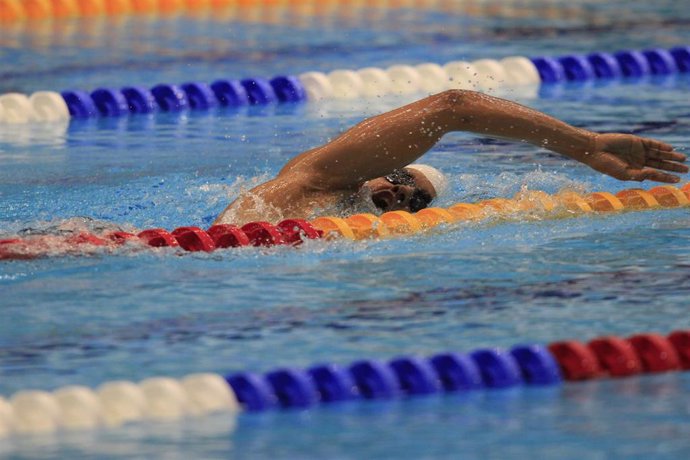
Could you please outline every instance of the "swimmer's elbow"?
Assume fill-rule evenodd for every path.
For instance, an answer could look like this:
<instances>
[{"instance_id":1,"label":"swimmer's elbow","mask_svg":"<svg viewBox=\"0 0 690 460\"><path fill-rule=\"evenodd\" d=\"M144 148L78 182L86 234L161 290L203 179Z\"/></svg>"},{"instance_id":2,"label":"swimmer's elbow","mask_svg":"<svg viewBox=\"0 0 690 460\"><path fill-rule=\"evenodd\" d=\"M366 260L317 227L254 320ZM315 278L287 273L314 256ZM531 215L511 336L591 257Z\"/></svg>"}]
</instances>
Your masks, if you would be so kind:
<instances>
[{"instance_id":1,"label":"swimmer's elbow","mask_svg":"<svg viewBox=\"0 0 690 460\"><path fill-rule=\"evenodd\" d=\"M449 89L438 94L442 101L444 106L449 110L456 111L470 108L475 105L485 101L488 96L482 93L476 91L460 89Z\"/></svg>"}]
</instances>

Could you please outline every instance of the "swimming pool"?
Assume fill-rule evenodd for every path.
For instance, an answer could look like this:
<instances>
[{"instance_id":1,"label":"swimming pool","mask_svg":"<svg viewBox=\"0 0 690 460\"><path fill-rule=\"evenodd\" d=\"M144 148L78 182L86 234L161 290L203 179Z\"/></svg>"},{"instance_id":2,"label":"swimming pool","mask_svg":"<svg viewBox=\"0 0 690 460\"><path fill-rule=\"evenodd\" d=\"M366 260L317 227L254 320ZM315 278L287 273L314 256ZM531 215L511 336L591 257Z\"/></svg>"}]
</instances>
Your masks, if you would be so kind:
<instances>
[{"instance_id":1,"label":"swimming pool","mask_svg":"<svg viewBox=\"0 0 690 460\"><path fill-rule=\"evenodd\" d=\"M310 241L301 248L240 249L180 256L169 250L82 257L60 257L0 264L2 307L0 395L30 388L49 390L76 383L93 387L113 379L137 380L158 375L178 377L193 372L264 371L287 365L304 367L323 360L344 364L363 357L380 358L575 338L585 341L598 335L687 329L688 211L679 209L551 220L487 223L398 239L358 242ZM454 14L431 9L377 10L351 18L333 13L325 24L305 14L276 24L186 18L149 20L136 18L102 27L90 20L3 29L1 93L175 82L421 62L641 48L690 44L687 12L673 2L630 3L631 14L615 10L623 4L525 2L521 19L491 3L458 2ZM560 456L565 458L638 457L685 457L690 449L686 373L571 384L555 389L519 389L240 416L235 422L224 416L55 436L18 437L3 442L4 453L19 457L214 457L218 456L303 458ZM139 228L208 225L240 188L275 173L293 154L323 142L364 117L401 104L403 99L387 99L292 105L70 121L69 126L47 131L44 125L0 126L0 235L15 235L23 229L114 224ZM524 186L553 193L563 188L615 191L631 187L534 148L453 133L428 155L429 162L452 174L452 191L440 204L512 196ZM632 131L667 141L687 152L690 116L687 106L688 75L669 78L544 87L537 98L516 98L577 125L600 131Z\"/></svg>"}]
</instances>

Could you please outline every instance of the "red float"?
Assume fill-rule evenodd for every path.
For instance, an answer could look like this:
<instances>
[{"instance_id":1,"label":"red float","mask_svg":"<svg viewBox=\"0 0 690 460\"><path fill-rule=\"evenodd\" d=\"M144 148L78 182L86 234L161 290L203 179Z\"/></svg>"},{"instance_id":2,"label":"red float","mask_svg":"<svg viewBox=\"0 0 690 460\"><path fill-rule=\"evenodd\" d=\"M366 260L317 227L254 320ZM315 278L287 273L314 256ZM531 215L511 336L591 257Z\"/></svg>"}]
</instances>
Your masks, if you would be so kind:
<instances>
[{"instance_id":1,"label":"red float","mask_svg":"<svg viewBox=\"0 0 690 460\"><path fill-rule=\"evenodd\" d=\"M682 369L686 370L690 369L690 331L675 331L668 336L668 340L674 347L679 358L679 363Z\"/></svg>"},{"instance_id":2,"label":"red float","mask_svg":"<svg viewBox=\"0 0 690 460\"><path fill-rule=\"evenodd\" d=\"M99 246L103 246L108 244L108 241L102 238L92 234L84 232L79 234L70 236L65 239L65 243L72 245L78 245L87 244Z\"/></svg>"},{"instance_id":3,"label":"red float","mask_svg":"<svg viewBox=\"0 0 690 460\"><path fill-rule=\"evenodd\" d=\"M28 250L30 244L26 241L19 239L5 239L0 241L0 260L21 259L31 259L37 257L37 255Z\"/></svg>"},{"instance_id":4,"label":"red float","mask_svg":"<svg viewBox=\"0 0 690 460\"><path fill-rule=\"evenodd\" d=\"M656 334L655 334L638 334L627 339L633 346L639 358L645 372L653 372L651 373L679 370L681 366L678 355L672 344L664 337Z\"/></svg>"},{"instance_id":5,"label":"red float","mask_svg":"<svg viewBox=\"0 0 690 460\"><path fill-rule=\"evenodd\" d=\"M553 354L556 360L559 364L566 380L587 380L597 378L603 376L603 371L596 356L591 349L579 342L573 341L554 342L548 346L549 351Z\"/></svg>"},{"instance_id":6,"label":"red float","mask_svg":"<svg viewBox=\"0 0 690 460\"><path fill-rule=\"evenodd\" d=\"M210 252L216 249L216 245L210 235L203 230L197 227L181 227L174 230L172 234L180 245L184 250L193 252L200 251Z\"/></svg>"},{"instance_id":7,"label":"red float","mask_svg":"<svg viewBox=\"0 0 690 460\"><path fill-rule=\"evenodd\" d=\"M108 239L116 244L120 245L125 243L126 241L136 237L137 236L129 232L117 231L113 231L115 232L105 233L104 238Z\"/></svg>"},{"instance_id":8,"label":"red float","mask_svg":"<svg viewBox=\"0 0 690 460\"><path fill-rule=\"evenodd\" d=\"M254 246L268 246L284 244L284 239L280 231L274 226L267 222L250 222L241 227L241 230L248 236L250 243Z\"/></svg>"},{"instance_id":9,"label":"red float","mask_svg":"<svg viewBox=\"0 0 690 460\"><path fill-rule=\"evenodd\" d=\"M154 247L173 247L178 246L178 243L174 236L170 234L170 233L163 229L148 229L150 230L145 230L139 233L137 236L148 245Z\"/></svg>"},{"instance_id":10,"label":"red float","mask_svg":"<svg viewBox=\"0 0 690 460\"><path fill-rule=\"evenodd\" d=\"M218 224L209 228L207 232L209 234L217 248L222 248L246 246L250 245L250 241L246 234L237 226L226 224Z\"/></svg>"},{"instance_id":11,"label":"red float","mask_svg":"<svg viewBox=\"0 0 690 460\"><path fill-rule=\"evenodd\" d=\"M311 239L316 239L321 238L322 233L305 220L301 219L286 219L277 224L278 229L280 230L283 236L285 243L290 244L297 245L302 243L304 237Z\"/></svg>"},{"instance_id":12,"label":"red float","mask_svg":"<svg viewBox=\"0 0 690 460\"><path fill-rule=\"evenodd\" d=\"M594 352L603 368L613 377L620 377L638 374L642 372L642 365L631 343L618 337L612 336L595 339L588 343L589 348Z\"/></svg>"}]
</instances>

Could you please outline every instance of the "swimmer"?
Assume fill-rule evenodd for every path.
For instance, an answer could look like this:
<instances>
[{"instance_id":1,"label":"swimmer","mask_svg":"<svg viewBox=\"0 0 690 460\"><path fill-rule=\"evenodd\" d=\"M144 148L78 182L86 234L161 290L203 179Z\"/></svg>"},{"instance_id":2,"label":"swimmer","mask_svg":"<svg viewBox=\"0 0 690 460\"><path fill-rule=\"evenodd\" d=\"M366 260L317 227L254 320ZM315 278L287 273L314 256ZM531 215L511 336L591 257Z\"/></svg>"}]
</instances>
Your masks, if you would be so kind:
<instances>
[{"instance_id":1,"label":"swimmer","mask_svg":"<svg viewBox=\"0 0 690 460\"><path fill-rule=\"evenodd\" d=\"M285 218L312 218L317 211L335 207L354 206L363 201L383 212L398 210L415 212L428 206L447 186L447 180L441 172L431 166L413 163L428 151L449 131L466 131L525 142L548 149L583 163L600 172L620 180L651 181L677 183L681 178L668 172L686 173L685 156L663 142L626 134L601 134L578 128L540 112L510 101L467 90L448 90L383 114L364 120L329 143L304 152L287 163L276 177L242 194L221 213L215 223L243 224L247 222L261 220L275 222Z\"/></svg>"}]
</instances>

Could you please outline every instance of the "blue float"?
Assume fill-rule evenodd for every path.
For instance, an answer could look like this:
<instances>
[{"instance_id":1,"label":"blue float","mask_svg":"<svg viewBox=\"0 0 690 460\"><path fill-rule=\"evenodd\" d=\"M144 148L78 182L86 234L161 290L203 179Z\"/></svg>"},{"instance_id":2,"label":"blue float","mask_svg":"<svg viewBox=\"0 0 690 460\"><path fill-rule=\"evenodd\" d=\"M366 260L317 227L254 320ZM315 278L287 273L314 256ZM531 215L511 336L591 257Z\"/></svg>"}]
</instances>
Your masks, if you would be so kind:
<instances>
[{"instance_id":1,"label":"blue float","mask_svg":"<svg viewBox=\"0 0 690 460\"><path fill-rule=\"evenodd\" d=\"M244 407L247 411L261 411L274 408L277 404L277 398L268 382L263 377L253 373L240 373L228 376L226 380L233 390L237 399Z\"/></svg>"},{"instance_id":2,"label":"blue float","mask_svg":"<svg viewBox=\"0 0 690 460\"><path fill-rule=\"evenodd\" d=\"M142 87L124 87L121 91L127 102L130 113L143 114L154 112L157 108L157 103L153 95L149 89Z\"/></svg>"},{"instance_id":3,"label":"blue float","mask_svg":"<svg viewBox=\"0 0 690 460\"><path fill-rule=\"evenodd\" d=\"M160 84L152 88L151 91L161 110L166 111L178 111L186 109L190 106L189 105L186 94L182 89L175 85Z\"/></svg>"},{"instance_id":4,"label":"blue float","mask_svg":"<svg viewBox=\"0 0 690 460\"><path fill-rule=\"evenodd\" d=\"M582 81L594 79L596 77L596 73L590 63L585 56L577 55L571 55L567 56L563 56L557 60L562 66L567 80L572 81Z\"/></svg>"},{"instance_id":5,"label":"blue float","mask_svg":"<svg viewBox=\"0 0 690 460\"><path fill-rule=\"evenodd\" d=\"M260 78L249 78L240 81L247 93L250 104L255 105L263 105L277 102L277 97L271 85L267 80Z\"/></svg>"},{"instance_id":6,"label":"blue float","mask_svg":"<svg viewBox=\"0 0 690 460\"><path fill-rule=\"evenodd\" d=\"M614 55L620 65L623 75L627 77L642 77L650 74L650 66L646 58L641 52L632 50L616 52Z\"/></svg>"},{"instance_id":7,"label":"blue float","mask_svg":"<svg viewBox=\"0 0 690 460\"><path fill-rule=\"evenodd\" d=\"M650 50L646 50L642 52L643 56L646 58L650 68L651 73L654 75L666 75L679 72L674 58L669 51L662 49L652 49Z\"/></svg>"},{"instance_id":8,"label":"blue float","mask_svg":"<svg viewBox=\"0 0 690 460\"><path fill-rule=\"evenodd\" d=\"M542 82L545 83L555 83L564 81L566 78L565 72L561 64L556 59L548 57L536 57L531 59L538 71Z\"/></svg>"},{"instance_id":9,"label":"blue float","mask_svg":"<svg viewBox=\"0 0 690 460\"><path fill-rule=\"evenodd\" d=\"M297 77L293 76L278 76L270 80L270 83L277 97L280 102L302 102L307 98L305 89Z\"/></svg>"},{"instance_id":10,"label":"blue float","mask_svg":"<svg viewBox=\"0 0 690 460\"><path fill-rule=\"evenodd\" d=\"M427 361L417 357L401 357L391 361L390 366L396 375L401 388L405 393L413 395L420 395L436 393L441 389L439 379L433 367Z\"/></svg>"},{"instance_id":11,"label":"blue float","mask_svg":"<svg viewBox=\"0 0 690 460\"><path fill-rule=\"evenodd\" d=\"M466 355L455 353L444 353L435 355L430 358L430 362L436 372L445 391L453 392L456 391L464 391L481 388L483 384L480 372L475 362Z\"/></svg>"},{"instance_id":12,"label":"blue float","mask_svg":"<svg viewBox=\"0 0 690 460\"><path fill-rule=\"evenodd\" d=\"M528 345L518 345L512 348L510 352L517 362L526 383L533 385L553 385L562 382L563 378L558 364L551 353L547 349L539 345L532 344Z\"/></svg>"},{"instance_id":13,"label":"blue float","mask_svg":"<svg viewBox=\"0 0 690 460\"><path fill-rule=\"evenodd\" d=\"M354 399L358 396L356 385L351 375L343 368L334 364L322 364L313 366L307 370L313 381L320 396L321 401L328 402L344 401Z\"/></svg>"},{"instance_id":14,"label":"blue float","mask_svg":"<svg viewBox=\"0 0 690 460\"><path fill-rule=\"evenodd\" d=\"M99 113L94 102L86 92L80 91L65 91L61 93L61 95L67 105L70 115L75 118L87 118L96 116Z\"/></svg>"},{"instance_id":15,"label":"blue float","mask_svg":"<svg viewBox=\"0 0 690 460\"><path fill-rule=\"evenodd\" d=\"M129 114L129 107L126 99L120 91L108 88L100 88L95 90L91 93L91 97L101 115L110 117L115 116L120 116Z\"/></svg>"},{"instance_id":16,"label":"blue float","mask_svg":"<svg viewBox=\"0 0 690 460\"><path fill-rule=\"evenodd\" d=\"M620 78L622 75L622 71L618 62L612 54L608 53L592 53L587 55L587 59L592 67L597 78Z\"/></svg>"},{"instance_id":17,"label":"blue float","mask_svg":"<svg viewBox=\"0 0 690 460\"><path fill-rule=\"evenodd\" d=\"M246 105L249 103L249 98L245 89L239 81L235 80L217 80L210 85L210 86L221 106L232 106L230 107Z\"/></svg>"},{"instance_id":18,"label":"blue float","mask_svg":"<svg viewBox=\"0 0 690 460\"><path fill-rule=\"evenodd\" d=\"M271 372L266 375L266 379L273 389L273 391L281 405L286 408L302 408L314 405L319 400L316 388L309 375L304 371L292 368L287 369L281 369Z\"/></svg>"},{"instance_id":19,"label":"blue float","mask_svg":"<svg viewBox=\"0 0 690 460\"><path fill-rule=\"evenodd\" d=\"M189 105L192 109L207 110L217 106L218 105L218 101L212 89L207 84L199 82L191 82L181 85L181 89L185 92Z\"/></svg>"},{"instance_id":20,"label":"blue float","mask_svg":"<svg viewBox=\"0 0 690 460\"><path fill-rule=\"evenodd\" d=\"M477 365L480 371L484 385L490 388L502 388L511 387L520 384L522 381L521 373L517 363L511 355L501 350L493 349L476 350L470 355Z\"/></svg>"},{"instance_id":21,"label":"blue float","mask_svg":"<svg viewBox=\"0 0 690 460\"><path fill-rule=\"evenodd\" d=\"M680 47L675 47L670 50L670 54L674 57L677 67L682 73L690 72L690 47L686 46L678 46Z\"/></svg>"},{"instance_id":22,"label":"blue float","mask_svg":"<svg viewBox=\"0 0 690 460\"><path fill-rule=\"evenodd\" d=\"M389 399L399 396L401 391L395 374L389 366L379 361L371 360L362 360L354 363L350 366L349 370L361 395L367 399Z\"/></svg>"}]
</instances>

